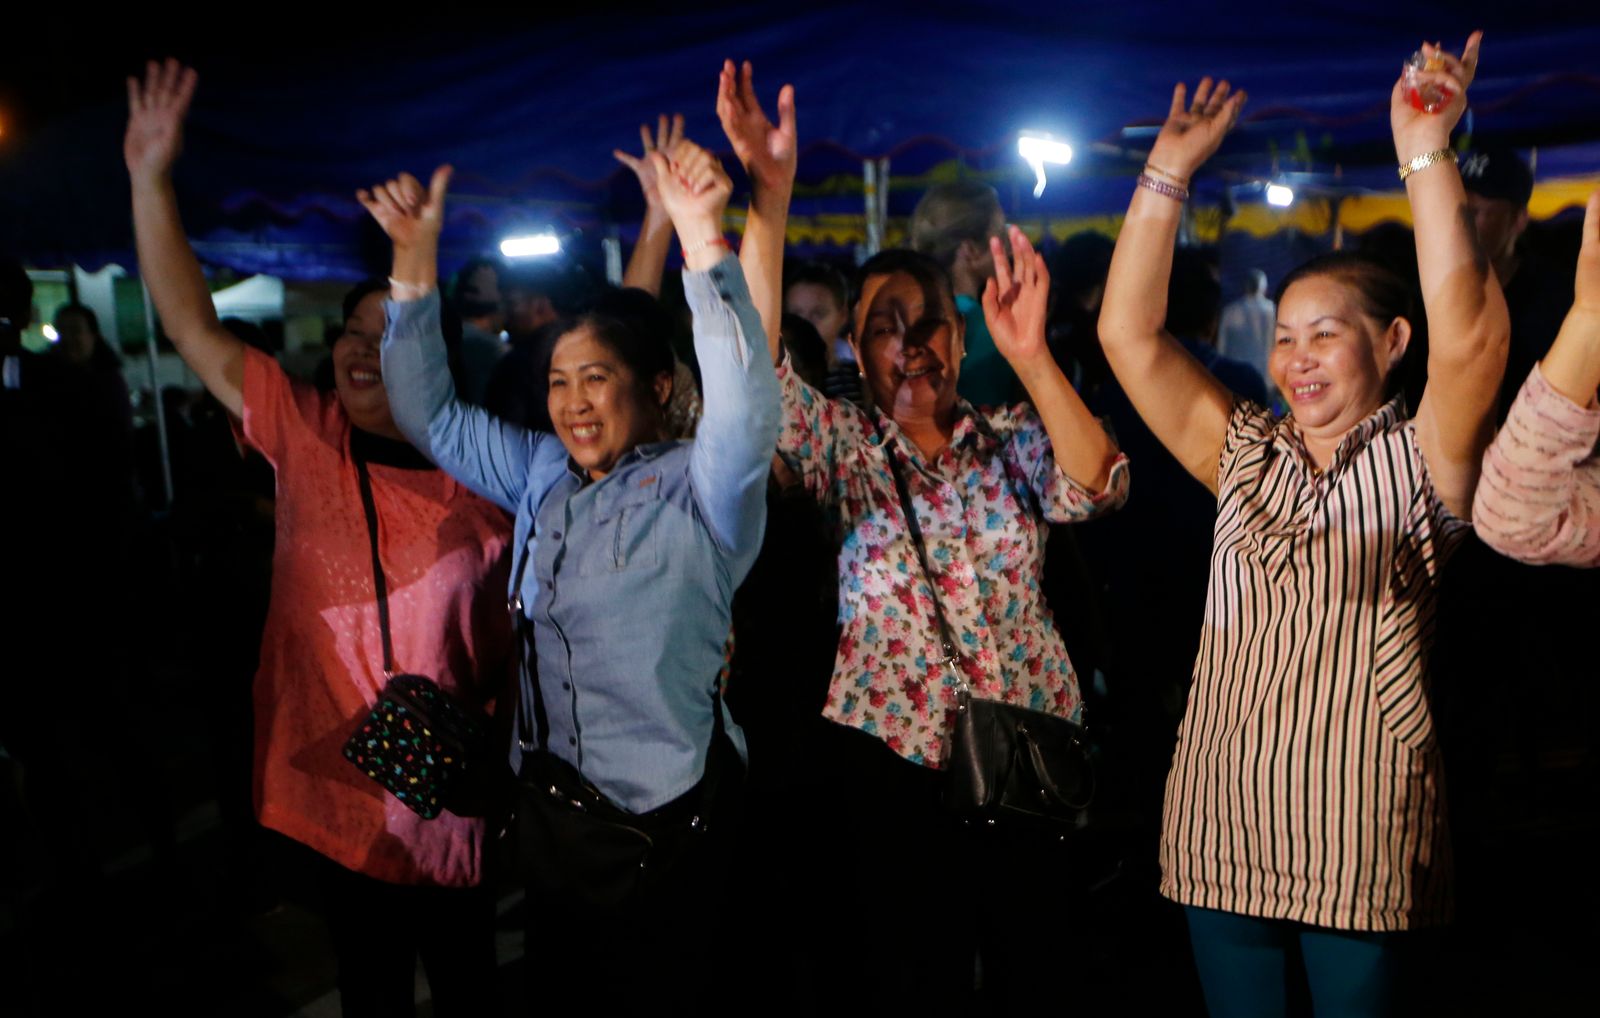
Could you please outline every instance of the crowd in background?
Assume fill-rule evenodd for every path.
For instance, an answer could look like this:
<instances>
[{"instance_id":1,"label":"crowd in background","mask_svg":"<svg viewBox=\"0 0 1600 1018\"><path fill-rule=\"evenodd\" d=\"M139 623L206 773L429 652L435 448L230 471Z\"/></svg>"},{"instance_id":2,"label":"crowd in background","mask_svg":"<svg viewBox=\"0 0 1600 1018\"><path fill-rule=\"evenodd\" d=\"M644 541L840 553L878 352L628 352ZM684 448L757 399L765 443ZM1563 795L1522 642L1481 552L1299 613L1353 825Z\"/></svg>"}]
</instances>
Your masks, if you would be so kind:
<instances>
[{"instance_id":1,"label":"crowd in background","mask_svg":"<svg viewBox=\"0 0 1600 1018\"><path fill-rule=\"evenodd\" d=\"M728 66L719 85L722 124L753 185L742 243L685 234L726 205L731 185L667 117L624 162L638 175L648 209L621 288L558 261L514 264L483 256L434 281L425 236L445 191L402 179L374 189L369 206L395 242L395 263L351 293L315 380L290 380L260 328L218 319L182 232L168 174L193 77L157 67L135 102L128 152L141 259L164 326L208 393L163 396L175 499L165 506L152 429L134 429L121 367L89 309L70 303L51 315L60 340L45 356L15 343L35 309L22 265L0 264L8 589L1 741L9 768L6 895L48 974L30 1002L45 1009L69 965L49 953L65 915L93 914L106 902L106 818L141 843L164 881L179 864L178 800L193 784L148 766L178 725L196 725L223 844L215 887L236 916L303 901L329 917L347 1014L406 1012L419 952L438 1013L492 1013L493 893L524 880L490 820L411 821L354 773L305 761L330 748L306 733L351 724L376 691L359 682L296 714L304 676L383 675L385 660L349 664L377 629L349 606L372 579L366 529L337 530L326 520L362 518L349 461L371 466L379 509L399 507L427 555L390 551L389 567L427 580L442 635L405 644L452 691L533 717L529 681L554 693L557 645L583 624L626 641L662 627L662 646L692 645L710 701L662 700L685 754L651 756L632 777L578 701L546 731L595 741L585 773L630 814L668 812L694 793L728 726L738 730L744 806L716 871L657 892L678 917L715 884L736 888L677 954L650 959L652 979L669 982L695 964L716 972L683 983L746 1011L898 1002L1010 1014L1054 997L1096 1014L1139 1000L1177 1012L1251 1006L1207 976L1195 912L1269 914L1172 883L1169 776L1196 677L1215 645L1216 564L1236 450L1273 433L1295 401L1271 366L1286 283L1252 270L1247 293L1223 294L1216 250L1177 246L1142 270L1167 288L1150 331L1215 380L1223 466L1195 468L1106 328L1114 250L1127 287L1132 242L1086 232L1032 251L989 186L970 179L931 187L908 222L908 248L866 263L783 262L783 226L795 152L792 90L766 120L747 69ZM1523 894L1582 880L1575 868L1507 882L1502 869L1563 832L1591 829L1595 748L1586 618L1600 601L1600 570L1567 568L1591 552L1502 555L1462 529L1473 516L1470 484L1464 508L1442 497L1429 537L1421 683L1446 780L1427 784L1455 855L1455 923L1407 899L1408 918L1443 929L1435 958L1487 962L1485 940L1536 920ZM942 573L931 596L1018 662L972 664L974 687L1033 691L1065 715L1091 718L1100 779L1093 838L1067 854L1024 838L983 844L946 830L934 787L941 715L891 663L902 655L872 571L910 546L862 537L896 509L894 480L860 450L900 447L931 519L941 519L939 483L965 485L953 519L997 534L973 577ZM1483 444L1504 423L1575 306L1576 233L1528 223L1533 174L1513 151L1483 146L1460 159L1480 277L1502 295L1508 329ZM1362 236L1358 255L1403 286L1410 332L1381 379L1409 418L1458 335L1429 335L1438 287L1409 229L1389 226ZM672 538L707 563L705 604L645 601L623 558L671 559L625 527L641 489L695 506L696 527ZM528 895L526 995L586 964L564 941L616 932L549 890ZM621 360L650 418L570 416L590 365L571 361L575 333ZM555 584L599 584L584 548L547 560L582 524L608 535L618 586L583 592L611 606L603 617L560 615ZM1222 89L1168 120L1220 137L1239 104ZM1169 202L1208 152L1171 180L1149 167L1134 202ZM927 438L910 378L950 378ZM1305 973L1282 988L1292 1014L1320 993L1309 940ZM639 440L587 462L590 420ZM649 911L650 937L617 954L637 961L673 938L669 921ZM616 475L638 478L610 510L581 502ZM449 946L394 933L421 915L449 931ZM647 656L618 663L598 652L596 671L678 667ZM1002 583L1022 623L987 617ZM502 612L507 586L529 606L509 632ZM684 493L671 488L674 449L689 457ZM1436 1004L1468 1009L1460 988L1434 988ZM924 619L926 590L906 601L904 618ZM870 337L895 331L892 367ZM1509 448L1503 477L1534 469ZM698 631L732 621L728 647ZM928 366L907 368L904 351L920 343ZM405 940L401 964L372 944ZM403 1003L367 992L387 979ZM516 642L538 667L512 666ZM1034 311L1042 346L1025 348Z\"/></svg>"}]
</instances>

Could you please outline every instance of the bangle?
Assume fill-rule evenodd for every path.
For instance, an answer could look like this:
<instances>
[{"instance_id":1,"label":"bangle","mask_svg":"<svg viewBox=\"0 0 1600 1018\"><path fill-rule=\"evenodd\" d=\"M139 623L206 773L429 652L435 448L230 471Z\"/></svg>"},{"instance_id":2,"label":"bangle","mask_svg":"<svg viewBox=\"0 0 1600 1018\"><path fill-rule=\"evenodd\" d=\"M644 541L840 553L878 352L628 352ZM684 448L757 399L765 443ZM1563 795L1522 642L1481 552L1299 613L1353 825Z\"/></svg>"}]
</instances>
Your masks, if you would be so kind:
<instances>
[{"instance_id":1,"label":"bangle","mask_svg":"<svg viewBox=\"0 0 1600 1018\"><path fill-rule=\"evenodd\" d=\"M402 281L391 276L388 280L392 298L398 302L405 302L422 298L434 289L434 284L411 283Z\"/></svg>"},{"instance_id":2,"label":"bangle","mask_svg":"<svg viewBox=\"0 0 1600 1018\"><path fill-rule=\"evenodd\" d=\"M1145 171L1157 177L1165 179L1177 186L1187 188L1190 181L1147 161L1144 167Z\"/></svg>"},{"instance_id":3,"label":"bangle","mask_svg":"<svg viewBox=\"0 0 1600 1018\"><path fill-rule=\"evenodd\" d=\"M1146 188L1166 197L1171 198L1181 203L1188 200L1190 195L1188 189L1158 179L1147 174L1140 174L1136 182L1137 186Z\"/></svg>"},{"instance_id":4,"label":"bangle","mask_svg":"<svg viewBox=\"0 0 1600 1018\"><path fill-rule=\"evenodd\" d=\"M1425 153L1398 167L1398 173L1400 181L1405 181L1410 175L1435 164L1448 161L1453 164L1458 164L1459 159L1455 151L1449 148L1443 148Z\"/></svg>"},{"instance_id":5,"label":"bangle","mask_svg":"<svg viewBox=\"0 0 1600 1018\"><path fill-rule=\"evenodd\" d=\"M712 247L721 247L731 251L731 246L724 236L718 235L716 237L682 247L682 256L686 262L690 255Z\"/></svg>"}]
</instances>

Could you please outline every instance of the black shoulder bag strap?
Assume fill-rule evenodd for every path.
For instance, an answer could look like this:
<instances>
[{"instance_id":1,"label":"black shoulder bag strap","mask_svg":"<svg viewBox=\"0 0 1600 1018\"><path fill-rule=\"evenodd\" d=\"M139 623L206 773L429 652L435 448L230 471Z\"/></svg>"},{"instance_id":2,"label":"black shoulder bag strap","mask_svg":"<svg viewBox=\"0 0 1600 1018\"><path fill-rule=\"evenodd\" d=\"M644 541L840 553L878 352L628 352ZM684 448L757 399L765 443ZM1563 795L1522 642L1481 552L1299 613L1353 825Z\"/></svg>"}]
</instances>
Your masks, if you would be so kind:
<instances>
[{"instance_id":1,"label":"black shoulder bag strap","mask_svg":"<svg viewBox=\"0 0 1600 1018\"><path fill-rule=\"evenodd\" d=\"M522 585L531 551L531 531L529 539L524 541L518 553L518 561L508 602L516 645L516 662L518 677L518 697L516 709L516 735L520 750L525 753L545 748L548 741L548 720L538 679L536 658L530 651L531 631L522 596ZM532 708L532 718L528 716L528 708ZM532 731L528 727L530 720L534 727Z\"/></svg>"},{"instance_id":2,"label":"black shoulder bag strap","mask_svg":"<svg viewBox=\"0 0 1600 1018\"><path fill-rule=\"evenodd\" d=\"M895 484L901 506L929 591L938 628L943 657L933 662L948 669L957 682L958 696L964 701L969 695L969 687L963 675L954 666L958 658L956 646L942 607L938 589L929 566L924 537L895 447L895 439L886 436L882 444Z\"/></svg>"},{"instance_id":3,"label":"black shoulder bag strap","mask_svg":"<svg viewBox=\"0 0 1600 1018\"><path fill-rule=\"evenodd\" d=\"M387 600L387 588L379 550L378 516L367 464L363 456L355 455L362 503L368 531L382 644L384 679L391 679L395 672L392 649L389 608Z\"/></svg>"}]
</instances>

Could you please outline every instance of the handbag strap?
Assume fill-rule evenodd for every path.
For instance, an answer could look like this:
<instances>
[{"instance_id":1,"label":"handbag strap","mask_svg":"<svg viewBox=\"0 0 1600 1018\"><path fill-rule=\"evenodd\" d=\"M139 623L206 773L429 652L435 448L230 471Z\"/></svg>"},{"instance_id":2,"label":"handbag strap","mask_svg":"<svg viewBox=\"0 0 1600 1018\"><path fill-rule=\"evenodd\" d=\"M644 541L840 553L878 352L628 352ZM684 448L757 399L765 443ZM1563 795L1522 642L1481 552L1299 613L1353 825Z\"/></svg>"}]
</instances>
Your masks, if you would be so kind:
<instances>
[{"instance_id":1,"label":"handbag strap","mask_svg":"<svg viewBox=\"0 0 1600 1018\"><path fill-rule=\"evenodd\" d=\"M368 531L382 643L384 678L392 678L395 671L393 658L387 590L379 549L378 516L366 459L359 454L355 458L359 481L361 498Z\"/></svg>"},{"instance_id":2,"label":"handbag strap","mask_svg":"<svg viewBox=\"0 0 1600 1018\"><path fill-rule=\"evenodd\" d=\"M536 670L536 659L529 651L531 631L522 596L522 585L530 554L531 541L524 541L520 550L508 602L515 636L519 696L517 706L517 736L520 748L524 750L545 748L548 741L548 720ZM530 719L534 726L533 732L528 729ZM528 717L528 707L532 707L532 717Z\"/></svg>"},{"instance_id":3,"label":"handbag strap","mask_svg":"<svg viewBox=\"0 0 1600 1018\"><path fill-rule=\"evenodd\" d=\"M535 735L531 747L541 750L548 750L549 729L548 714L536 668L536 658L528 652L531 630L522 599L522 582L530 556L529 541L523 544L515 571L510 602L516 636L519 679L518 737L524 749L530 745L524 737L530 734ZM714 718L713 745L724 733L721 680L715 683L713 693L713 712ZM534 731L530 733L527 728L528 717L522 706L531 703Z\"/></svg>"},{"instance_id":4,"label":"handbag strap","mask_svg":"<svg viewBox=\"0 0 1600 1018\"><path fill-rule=\"evenodd\" d=\"M935 663L950 667L957 659L956 646L938 594L938 589L929 566L924 536L895 447L894 439L887 439L883 444L907 526L913 541L924 576L928 585L936 622L939 629L943 658ZM959 672L954 672L957 679L959 692L966 693L968 686Z\"/></svg>"}]
</instances>

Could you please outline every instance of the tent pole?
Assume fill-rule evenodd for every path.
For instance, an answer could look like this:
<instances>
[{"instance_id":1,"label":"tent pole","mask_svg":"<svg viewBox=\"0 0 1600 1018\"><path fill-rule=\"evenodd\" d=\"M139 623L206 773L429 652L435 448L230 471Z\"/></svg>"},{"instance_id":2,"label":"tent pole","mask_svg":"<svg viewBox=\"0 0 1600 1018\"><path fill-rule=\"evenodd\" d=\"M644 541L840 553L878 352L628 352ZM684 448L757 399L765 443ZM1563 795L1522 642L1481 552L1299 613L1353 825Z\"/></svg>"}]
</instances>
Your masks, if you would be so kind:
<instances>
[{"instance_id":1,"label":"tent pole","mask_svg":"<svg viewBox=\"0 0 1600 1018\"><path fill-rule=\"evenodd\" d=\"M167 509L171 509L174 504L174 487L167 430L160 384L158 378L157 335L154 309L147 286L141 276L141 286L148 337L146 347L148 372L154 406L162 471L163 485Z\"/></svg>"},{"instance_id":2,"label":"tent pole","mask_svg":"<svg viewBox=\"0 0 1600 1018\"><path fill-rule=\"evenodd\" d=\"M877 211L877 163L870 159L863 161L864 207L864 223L865 229L864 252L866 258L870 258L880 250L882 241L878 226L879 222Z\"/></svg>"},{"instance_id":3,"label":"tent pole","mask_svg":"<svg viewBox=\"0 0 1600 1018\"><path fill-rule=\"evenodd\" d=\"M890 161L888 157L883 157L878 162L878 193L876 210L877 214L877 228L878 250L886 242L888 213L887 209L890 187Z\"/></svg>"},{"instance_id":4,"label":"tent pole","mask_svg":"<svg viewBox=\"0 0 1600 1018\"><path fill-rule=\"evenodd\" d=\"M607 281L614 286L619 287L623 286L624 272L621 241L618 225L614 223L607 223L605 237L601 240L605 261L605 273Z\"/></svg>"}]
</instances>

